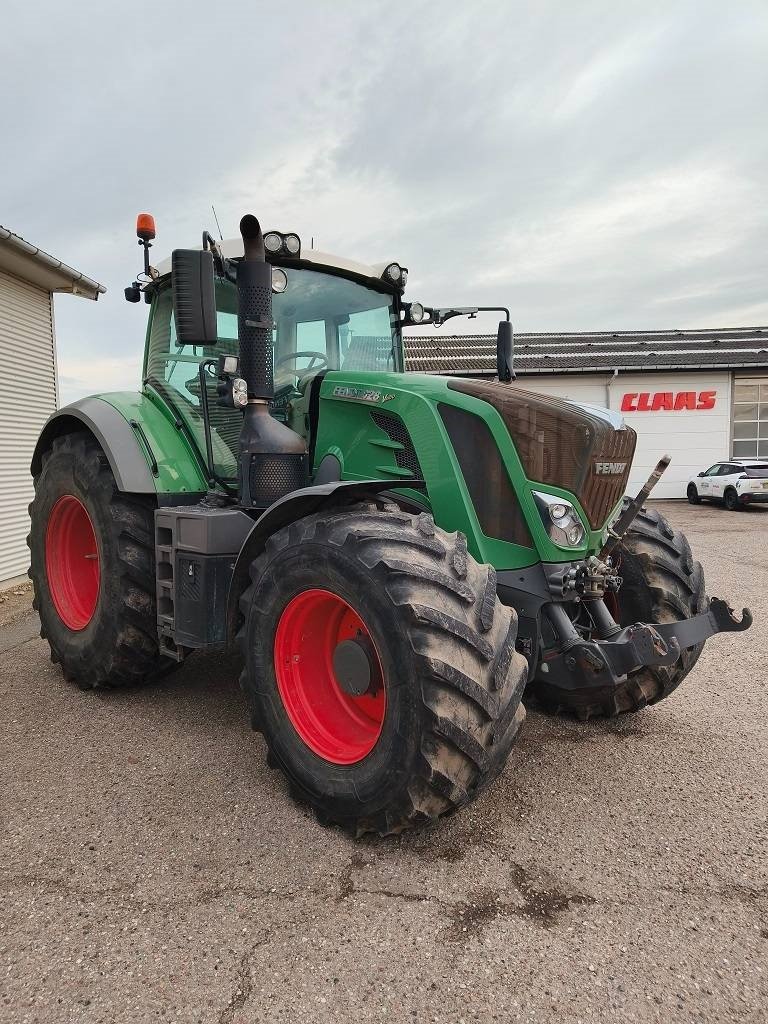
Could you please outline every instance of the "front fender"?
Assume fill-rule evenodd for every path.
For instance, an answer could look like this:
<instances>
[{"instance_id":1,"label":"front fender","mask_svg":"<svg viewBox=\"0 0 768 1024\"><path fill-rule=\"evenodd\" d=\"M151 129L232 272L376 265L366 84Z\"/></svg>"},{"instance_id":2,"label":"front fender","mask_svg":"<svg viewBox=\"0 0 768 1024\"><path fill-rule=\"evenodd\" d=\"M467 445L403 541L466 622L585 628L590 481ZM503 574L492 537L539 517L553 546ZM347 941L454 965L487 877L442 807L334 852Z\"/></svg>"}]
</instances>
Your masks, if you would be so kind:
<instances>
[{"instance_id":1,"label":"front fender","mask_svg":"<svg viewBox=\"0 0 768 1024\"><path fill-rule=\"evenodd\" d=\"M235 563L228 593L227 612L227 635L230 642L235 636L239 615L239 598L248 585L250 564L263 551L268 537L289 524L330 506L346 506L386 492L388 497L405 509L416 513L423 512L424 508L399 495L392 493L393 481L389 480L335 481L296 490L273 503L255 522L245 540ZM408 480L408 488L419 488L424 486L424 482L419 480Z\"/></svg>"}]
</instances>

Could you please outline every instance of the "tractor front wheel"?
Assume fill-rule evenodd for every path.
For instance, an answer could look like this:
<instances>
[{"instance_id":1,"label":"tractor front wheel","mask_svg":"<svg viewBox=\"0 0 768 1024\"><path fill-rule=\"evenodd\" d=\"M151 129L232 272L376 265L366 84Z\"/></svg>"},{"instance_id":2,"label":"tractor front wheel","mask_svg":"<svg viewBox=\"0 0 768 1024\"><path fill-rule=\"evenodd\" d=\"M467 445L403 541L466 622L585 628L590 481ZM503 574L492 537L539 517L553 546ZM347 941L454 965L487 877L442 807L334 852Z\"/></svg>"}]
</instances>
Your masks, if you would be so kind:
<instances>
[{"instance_id":1,"label":"tractor front wheel","mask_svg":"<svg viewBox=\"0 0 768 1024\"><path fill-rule=\"evenodd\" d=\"M34 588L34 603L41 620L41 636L49 642L52 660L61 664L64 675L84 689L142 682L175 663L160 657L157 638L153 530L153 502L143 496L119 493L105 454L93 437L85 432L56 437L50 450L43 455L42 471L35 480L35 498L30 506L31 528L28 541L31 551L30 575Z\"/></svg>"},{"instance_id":2,"label":"tractor front wheel","mask_svg":"<svg viewBox=\"0 0 768 1024\"><path fill-rule=\"evenodd\" d=\"M274 534L251 568L251 584L240 601L245 621L239 635L246 663L242 679L254 725L266 738L270 763L282 768L295 795L313 806L320 817L358 835L373 831L384 836L448 813L469 802L502 770L525 714L521 701L527 665L516 649L517 615L497 600L495 571L469 557L464 536L440 531L428 515L413 516L395 507L360 506L311 515Z\"/></svg>"}]
</instances>

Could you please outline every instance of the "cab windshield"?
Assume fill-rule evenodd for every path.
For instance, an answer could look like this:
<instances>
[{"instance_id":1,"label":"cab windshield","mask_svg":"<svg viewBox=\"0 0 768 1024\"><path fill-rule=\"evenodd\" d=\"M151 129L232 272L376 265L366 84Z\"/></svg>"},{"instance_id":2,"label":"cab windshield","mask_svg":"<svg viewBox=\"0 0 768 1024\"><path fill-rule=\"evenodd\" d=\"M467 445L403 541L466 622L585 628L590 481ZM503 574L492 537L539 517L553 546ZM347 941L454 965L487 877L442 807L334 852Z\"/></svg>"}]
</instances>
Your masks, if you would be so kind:
<instances>
[{"instance_id":1,"label":"cab windshield","mask_svg":"<svg viewBox=\"0 0 768 1024\"><path fill-rule=\"evenodd\" d=\"M397 336L397 321L393 295L336 275L304 269L284 269L288 282L284 292L273 294L273 365L275 392L272 413L284 420L294 403L303 401L310 378L327 369L378 371L401 370ZM161 288L153 303L143 377L161 388L174 404L194 436L201 452L206 450L201 394L201 363L209 360L202 373L210 416L214 472L224 479L235 479L237 472L238 439L243 415L238 411L217 406L215 359L220 355L238 353L236 288L230 281L216 280L218 345L214 346L182 346L177 343L170 284Z\"/></svg>"}]
</instances>

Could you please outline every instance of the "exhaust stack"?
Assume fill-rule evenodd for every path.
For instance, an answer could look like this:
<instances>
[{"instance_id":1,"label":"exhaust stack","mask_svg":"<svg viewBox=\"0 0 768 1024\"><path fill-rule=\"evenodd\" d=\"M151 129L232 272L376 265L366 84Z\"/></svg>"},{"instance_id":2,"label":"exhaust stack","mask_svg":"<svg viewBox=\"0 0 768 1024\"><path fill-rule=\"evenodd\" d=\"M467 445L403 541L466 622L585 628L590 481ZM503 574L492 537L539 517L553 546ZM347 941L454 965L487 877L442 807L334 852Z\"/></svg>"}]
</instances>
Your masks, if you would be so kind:
<instances>
[{"instance_id":1,"label":"exhaust stack","mask_svg":"<svg viewBox=\"0 0 768 1024\"><path fill-rule=\"evenodd\" d=\"M251 214L241 219L240 227L244 248L244 257L237 267L239 366L240 374L247 384L248 399L240 435L240 455L238 482L241 505L248 508L264 509L284 495L306 485L308 480L307 449L305 442L300 436L270 415L269 404L274 395L273 367L271 266L266 262L262 232L258 220Z\"/></svg>"}]
</instances>

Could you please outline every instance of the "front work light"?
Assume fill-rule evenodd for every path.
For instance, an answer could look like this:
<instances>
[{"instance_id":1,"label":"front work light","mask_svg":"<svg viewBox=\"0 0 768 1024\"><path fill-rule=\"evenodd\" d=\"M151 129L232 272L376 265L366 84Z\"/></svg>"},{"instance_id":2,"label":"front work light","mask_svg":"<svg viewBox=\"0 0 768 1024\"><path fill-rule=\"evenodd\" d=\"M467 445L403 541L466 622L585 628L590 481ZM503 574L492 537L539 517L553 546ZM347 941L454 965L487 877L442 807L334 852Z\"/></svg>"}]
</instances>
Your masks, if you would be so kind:
<instances>
[{"instance_id":1,"label":"front work light","mask_svg":"<svg viewBox=\"0 0 768 1024\"><path fill-rule=\"evenodd\" d=\"M286 290L288 281L287 276L283 270L277 267L272 268L271 281L272 292L278 294L282 293Z\"/></svg>"},{"instance_id":2,"label":"front work light","mask_svg":"<svg viewBox=\"0 0 768 1024\"><path fill-rule=\"evenodd\" d=\"M578 548L583 546L586 534L584 526L574 506L566 500L558 496L540 491L533 491L533 496L544 527L550 539L556 544L562 547Z\"/></svg>"},{"instance_id":3,"label":"front work light","mask_svg":"<svg viewBox=\"0 0 768 1024\"><path fill-rule=\"evenodd\" d=\"M398 263L391 263L385 268L384 276L394 283L399 283L402 276L402 269Z\"/></svg>"},{"instance_id":4,"label":"front work light","mask_svg":"<svg viewBox=\"0 0 768 1024\"><path fill-rule=\"evenodd\" d=\"M265 250L271 253L276 253L280 251L283 245L283 238L278 232L269 232L263 236Z\"/></svg>"},{"instance_id":5,"label":"front work light","mask_svg":"<svg viewBox=\"0 0 768 1024\"><path fill-rule=\"evenodd\" d=\"M284 247L288 254L292 256L296 256L300 253L301 243L299 238L295 233L290 233L284 236Z\"/></svg>"},{"instance_id":6,"label":"front work light","mask_svg":"<svg viewBox=\"0 0 768 1024\"><path fill-rule=\"evenodd\" d=\"M270 231L263 235L265 251L272 255L281 255L296 258L300 257L301 247L301 242L299 236L293 232L285 234L278 231Z\"/></svg>"},{"instance_id":7,"label":"front work light","mask_svg":"<svg viewBox=\"0 0 768 1024\"><path fill-rule=\"evenodd\" d=\"M421 323L425 316L425 310L423 304L416 302L412 302L408 308L409 319L414 323Z\"/></svg>"}]
</instances>

